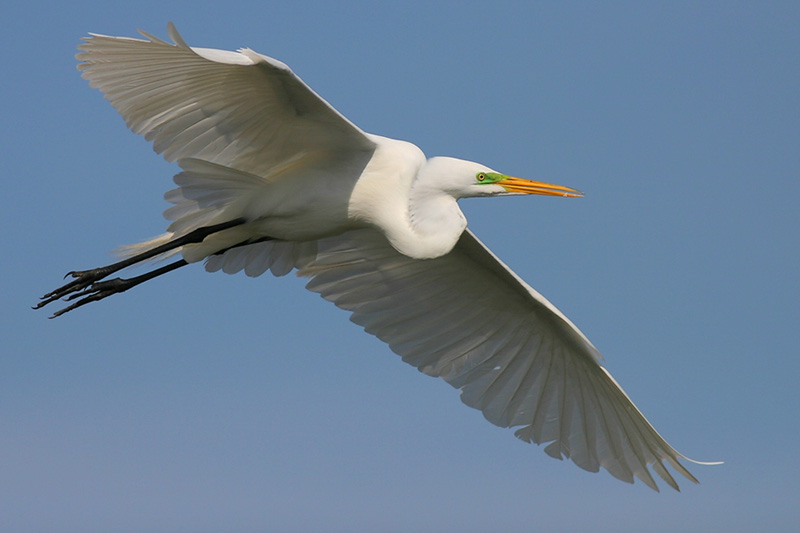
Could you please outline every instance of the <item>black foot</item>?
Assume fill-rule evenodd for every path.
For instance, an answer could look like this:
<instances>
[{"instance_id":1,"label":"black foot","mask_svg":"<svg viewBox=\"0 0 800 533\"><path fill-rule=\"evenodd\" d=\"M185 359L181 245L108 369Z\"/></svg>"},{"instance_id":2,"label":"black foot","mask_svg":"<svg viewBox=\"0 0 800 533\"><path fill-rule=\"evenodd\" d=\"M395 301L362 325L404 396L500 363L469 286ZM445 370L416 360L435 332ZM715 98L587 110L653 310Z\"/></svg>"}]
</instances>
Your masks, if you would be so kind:
<instances>
[{"instance_id":1,"label":"black foot","mask_svg":"<svg viewBox=\"0 0 800 533\"><path fill-rule=\"evenodd\" d=\"M114 278L114 279L92 283L86 289L79 292L74 292L67 297L65 301L79 300L74 303L64 308L53 313L50 318L55 318L72 310L94 301L98 301L114 294L123 292L134 285L131 279Z\"/></svg>"},{"instance_id":2,"label":"black foot","mask_svg":"<svg viewBox=\"0 0 800 533\"><path fill-rule=\"evenodd\" d=\"M78 293L91 286L114 271L106 267L82 271L73 271L68 273L64 278L71 277L76 279L48 293L41 297L41 301L32 308L39 309L52 302L66 297L69 301L78 295L72 293Z\"/></svg>"},{"instance_id":3,"label":"black foot","mask_svg":"<svg viewBox=\"0 0 800 533\"><path fill-rule=\"evenodd\" d=\"M55 318L86 304L103 299L114 294L122 293L135 286L188 264L185 260L181 259L170 264L133 278L116 278L104 281L98 281L109 274L107 267L79 272L68 273L77 279L54 291L45 295L43 300L33 309L38 309L57 299L64 299L68 301L78 300L70 305L54 313L50 318Z\"/></svg>"}]
</instances>

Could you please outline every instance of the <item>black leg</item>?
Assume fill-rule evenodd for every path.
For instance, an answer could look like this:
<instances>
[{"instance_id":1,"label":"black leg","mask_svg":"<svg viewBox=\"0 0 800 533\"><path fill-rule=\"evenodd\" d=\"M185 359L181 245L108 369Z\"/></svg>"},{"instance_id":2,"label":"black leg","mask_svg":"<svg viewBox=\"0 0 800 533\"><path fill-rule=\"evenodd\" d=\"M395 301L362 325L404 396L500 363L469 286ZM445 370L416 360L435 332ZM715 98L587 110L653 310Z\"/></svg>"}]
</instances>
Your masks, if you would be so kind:
<instances>
[{"instance_id":1,"label":"black leg","mask_svg":"<svg viewBox=\"0 0 800 533\"><path fill-rule=\"evenodd\" d=\"M76 302L54 313L50 318L55 318L88 303L101 300L111 295L124 292L133 287L161 275L175 270L188 264L185 260L181 259L165 266L135 277L126 279L120 278L116 278L109 280L92 283L89 287L82 291L78 292L74 292L65 299L68 301L77 300Z\"/></svg>"},{"instance_id":2,"label":"black leg","mask_svg":"<svg viewBox=\"0 0 800 533\"><path fill-rule=\"evenodd\" d=\"M124 287L107 293L111 286L107 285L101 287L99 281L118 271L188 244L200 243L210 235L245 223L246 219L240 218L227 222L200 228L164 244L108 266L82 271L71 271L65 277L74 277L72 281L44 295L34 309L39 309L54 301L61 299L72 300L76 298L83 298L74 304L56 313L53 317L58 316L68 311L92 301L96 301L115 293L122 292L133 286L175 269L186 264L182 260L137 277L126 280L118 278L109 282Z\"/></svg>"}]
</instances>

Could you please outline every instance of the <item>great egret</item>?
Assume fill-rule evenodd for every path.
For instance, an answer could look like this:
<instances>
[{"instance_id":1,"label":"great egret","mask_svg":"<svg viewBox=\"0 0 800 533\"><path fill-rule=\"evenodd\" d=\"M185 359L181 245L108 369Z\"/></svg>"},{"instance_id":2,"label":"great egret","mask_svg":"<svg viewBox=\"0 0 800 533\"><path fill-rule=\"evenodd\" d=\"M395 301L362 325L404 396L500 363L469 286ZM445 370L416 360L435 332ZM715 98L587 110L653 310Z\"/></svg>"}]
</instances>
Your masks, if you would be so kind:
<instances>
[{"instance_id":1,"label":"great egret","mask_svg":"<svg viewBox=\"0 0 800 533\"><path fill-rule=\"evenodd\" d=\"M466 197L526 194L581 196L575 189L507 176L477 163L444 157L427 158L416 145L363 132L310 89L287 65L246 48L235 52L188 47L171 23L167 28L174 45L142 32L148 40L92 35L79 48L79 68L92 87L100 89L133 131L153 142L155 150L182 168L166 198L172 205L164 214L171 221L166 234L128 248L128 258L103 268L69 273L74 280L44 296L37 309L61 298L75 301L54 316L121 291L187 264L205 260L206 270L257 276L268 270L279 276L297 268L299 275L311 278L306 287L353 314L350 319L384 341L408 363L461 389L461 399L499 427L517 427L516 436L527 442L549 443L544 450L554 458L568 457L587 471L608 470L614 477L632 483L635 476L658 491L648 465L677 491L679 487L663 462L694 482L698 482L678 460L688 459L673 449L655 430L601 364L601 356L589 340L562 313L515 274L471 233L456 200ZM103 280L112 273L147 259L180 253L181 259L134 278Z\"/></svg>"}]
</instances>

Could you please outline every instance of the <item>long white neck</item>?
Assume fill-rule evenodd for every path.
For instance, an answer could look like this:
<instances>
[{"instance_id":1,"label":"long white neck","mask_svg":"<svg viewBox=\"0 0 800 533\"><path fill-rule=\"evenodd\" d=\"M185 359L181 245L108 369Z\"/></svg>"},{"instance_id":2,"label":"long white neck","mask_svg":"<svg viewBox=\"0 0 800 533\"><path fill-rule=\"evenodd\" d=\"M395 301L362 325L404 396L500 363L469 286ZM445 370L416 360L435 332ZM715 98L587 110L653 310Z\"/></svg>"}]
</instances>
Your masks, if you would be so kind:
<instances>
[{"instance_id":1,"label":"long white neck","mask_svg":"<svg viewBox=\"0 0 800 533\"><path fill-rule=\"evenodd\" d=\"M382 230L389 242L399 252L415 259L427 259L439 257L452 250L467 225L466 219L457 204L458 187L451 183L454 160L447 158L434 158L427 160L421 150L412 144L376 136L370 136L377 141L378 147L369 164L359 179L351 197L348 214L351 219L376 226ZM475 166L474 163L462 162L467 165Z\"/></svg>"},{"instance_id":2,"label":"long white neck","mask_svg":"<svg viewBox=\"0 0 800 533\"><path fill-rule=\"evenodd\" d=\"M407 224L393 224L391 228L387 228L386 235L393 247L405 255L419 259L427 259L439 257L451 251L468 224L454 197L438 189L428 187L418 179L410 191L407 215Z\"/></svg>"}]
</instances>

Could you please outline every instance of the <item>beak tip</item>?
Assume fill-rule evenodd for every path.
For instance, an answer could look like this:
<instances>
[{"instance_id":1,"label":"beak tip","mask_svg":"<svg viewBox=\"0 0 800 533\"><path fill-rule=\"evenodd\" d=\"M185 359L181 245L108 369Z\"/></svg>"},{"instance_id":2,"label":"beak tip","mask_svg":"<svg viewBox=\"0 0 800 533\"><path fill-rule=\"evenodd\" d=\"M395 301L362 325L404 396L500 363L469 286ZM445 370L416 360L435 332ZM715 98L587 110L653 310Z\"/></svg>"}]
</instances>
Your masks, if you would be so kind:
<instances>
[{"instance_id":1,"label":"beak tip","mask_svg":"<svg viewBox=\"0 0 800 533\"><path fill-rule=\"evenodd\" d=\"M536 194L548 196L573 197L584 197L584 192L572 188L543 182L512 177L507 177L501 184L510 192L528 194Z\"/></svg>"}]
</instances>

